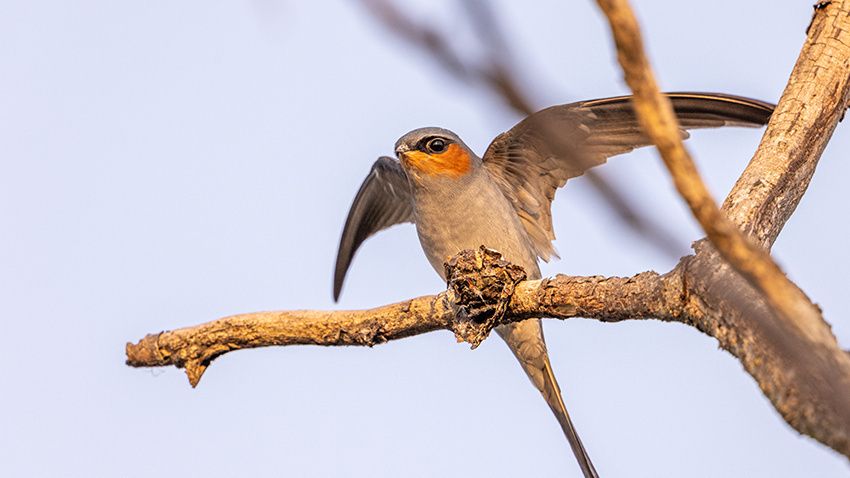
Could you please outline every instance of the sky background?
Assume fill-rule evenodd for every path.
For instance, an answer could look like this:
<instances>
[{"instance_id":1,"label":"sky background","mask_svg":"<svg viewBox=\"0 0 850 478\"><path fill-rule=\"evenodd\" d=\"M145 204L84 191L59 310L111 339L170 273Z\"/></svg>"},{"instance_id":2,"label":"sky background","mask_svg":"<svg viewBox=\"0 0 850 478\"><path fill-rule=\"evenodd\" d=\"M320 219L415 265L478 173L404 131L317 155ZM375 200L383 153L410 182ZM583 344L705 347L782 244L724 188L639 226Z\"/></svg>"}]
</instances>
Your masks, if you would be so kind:
<instances>
[{"instance_id":1,"label":"sky background","mask_svg":"<svg viewBox=\"0 0 850 478\"><path fill-rule=\"evenodd\" d=\"M416 126L439 125L455 130L478 152L519 119L491 95L445 76L428 58L387 33L353 1L68 1L8 0L0 3L0 317L4 338L0 353L0 475L11 477L253 476L278 477L579 476L578 468L550 412L500 340L489 340L473 353L443 331L367 349L300 347L240 351L216 360L195 390L178 369L132 369L124 365L124 344L151 333L243 312L278 309L372 307L445 288L420 251L413 226L396 227L367 241L355 259L339 305L331 300L332 267L339 235L351 200L377 155L391 154L396 138ZM683 325L639 321L616 324L572 320L546 323L547 341L571 414L602 477L847 476L848 460L786 426L738 362L708 337ZM714 0L677 2L634 0L661 85L668 90L720 91L776 101L804 40L812 2ZM701 234L677 195L653 150L616 158L599 170L638 207L675 234L680 254L662 254L619 222L583 179L572 180L555 198L554 219L561 259L543 266L544 274L629 275L646 270L667 271ZM542 106L625 93L606 25L592 1L496 2L523 81ZM850 345L850 258L847 219L850 134L840 125L804 198L775 245L775 256L792 278L820 305L842 344ZM761 130L696 132L688 145L718 200L725 195L757 146ZM466 52L476 52L453 1L403 3L419 20L457 37Z\"/></svg>"}]
</instances>

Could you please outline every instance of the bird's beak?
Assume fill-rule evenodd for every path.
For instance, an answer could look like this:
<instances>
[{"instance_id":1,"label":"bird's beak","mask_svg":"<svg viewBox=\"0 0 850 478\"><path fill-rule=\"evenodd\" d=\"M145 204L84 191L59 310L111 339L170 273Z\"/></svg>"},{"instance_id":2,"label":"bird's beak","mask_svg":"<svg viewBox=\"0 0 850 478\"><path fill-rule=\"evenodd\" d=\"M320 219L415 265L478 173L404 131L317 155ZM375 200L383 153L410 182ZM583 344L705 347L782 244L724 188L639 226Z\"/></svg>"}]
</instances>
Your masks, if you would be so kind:
<instances>
[{"instance_id":1,"label":"bird's beak","mask_svg":"<svg viewBox=\"0 0 850 478\"><path fill-rule=\"evenodd\" d=\"M409 151L409 147L405 144L401 144L396 147L395 151L396 157L400 160L402 160L405 154Z\"/></svg>"}]
</instances>

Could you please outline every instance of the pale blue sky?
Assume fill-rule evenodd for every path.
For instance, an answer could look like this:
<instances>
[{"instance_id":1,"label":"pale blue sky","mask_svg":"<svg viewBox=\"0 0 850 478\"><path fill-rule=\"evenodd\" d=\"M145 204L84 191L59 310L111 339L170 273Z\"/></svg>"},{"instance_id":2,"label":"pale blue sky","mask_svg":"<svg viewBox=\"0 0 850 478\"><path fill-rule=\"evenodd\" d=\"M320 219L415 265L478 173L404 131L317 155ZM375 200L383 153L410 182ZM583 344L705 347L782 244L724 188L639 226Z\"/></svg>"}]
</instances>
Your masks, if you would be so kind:
<instances>
[{"instance_id":1,"label":"pale blue sky","mask_svg":"<svg viewBox=\"0 0 850 478\"><path fill-rule=\"evenodd\" d=\"M409 129L432 124L452 128L478 151L518 119L489 96L446 77L425 57L389 36L351 1L6 1L0 4L0 297L4 343L0 350L0 476L16 477L252 476L257 477L580 476L560 429L503 344L494 339L473 352L446 333L434 333L369 349L275 348L232 353L216 361L195 391L177 369L139 370L124 366L123 343L157 331L253 310L372 306L440 290L443 285L424 259L411 226L397 227L368 241L355 259L339 306L331 301L331 275L338 237L351 200L372 162ZM686 326L648 322L613 324L574 320L546 323L548 345L573 417L602 477L846 476L847 460L784 424L740 365L713 340ZM812 2L755 1L671 2L635 0L661 84L668 90L722 91L776 101L804 39ZM500 2L497 8L525 77L543 106L625 92L604 23L592 1ZM804 199L775 246L777 259L825 312L842 344L850 344L849 259L847 214L850 137L841 124ZM667 270L678 260L658 253L616 221L581 178L559 193L553 210L561 260L544 266L544 273L628 275L647 269ZM634 202L676 233L683 254L700 233L677 197L653 151L615 158L601 170ZM698 132L689 144L714 193L722 199L761 138L758 129ZM452 33L464 24L448 1L419 3L414 8L420 19ZM479 410L470 419L458 404Z\"/></svg>"}]
</instances>

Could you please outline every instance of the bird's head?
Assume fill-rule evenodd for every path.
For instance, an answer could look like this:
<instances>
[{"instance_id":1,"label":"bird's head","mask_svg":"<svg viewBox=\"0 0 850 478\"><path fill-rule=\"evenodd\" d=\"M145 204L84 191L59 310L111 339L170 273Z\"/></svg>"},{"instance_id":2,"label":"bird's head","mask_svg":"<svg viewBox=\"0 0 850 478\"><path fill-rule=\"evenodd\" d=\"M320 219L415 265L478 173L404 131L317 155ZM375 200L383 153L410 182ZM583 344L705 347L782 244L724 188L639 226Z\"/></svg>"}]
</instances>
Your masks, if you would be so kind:
<instances>
[{"instance_id":1,"label":"bird's head","mask_svg":"<svg viewBox=\"0 0 850 478\"><path fill-rule=\"evenodd\" d=\"M449 130L433 127L415 129L404 135L396 142L395 149L396 154L405 170L416 179L422 179L438 177L456 179L466 175L473 170L477 163L477 158L456 134Z\"/></svg>"}]
</instances>

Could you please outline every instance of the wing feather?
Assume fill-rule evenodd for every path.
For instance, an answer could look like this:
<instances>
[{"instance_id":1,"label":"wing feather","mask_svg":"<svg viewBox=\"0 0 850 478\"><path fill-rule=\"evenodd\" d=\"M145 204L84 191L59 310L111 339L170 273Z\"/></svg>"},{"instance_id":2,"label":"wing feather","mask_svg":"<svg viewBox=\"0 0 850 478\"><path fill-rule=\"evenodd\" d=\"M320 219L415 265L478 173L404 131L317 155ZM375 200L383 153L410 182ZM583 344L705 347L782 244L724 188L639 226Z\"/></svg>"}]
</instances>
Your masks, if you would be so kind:
<instances>
[{"instance_id":1,"label":"wing feather","mask_svg":"<svg viewBox=\"0 0 850 478\"><path fill-rule=\"evenodd\" d=\"M631 96L621 96L550 107L527 117L507 132L496 137L487 150L483 158L485 167L514 206L540 258L547 260L556 255L551 242L555 237L552 227L551 203L557 189L563 186L568 179L581 175L589 168L602 164L610 157L628 152L651 143L642 132L631 104ZM681 125L683 139L689 136L686 130L727 126L761 126L767 122L775 105L756 100L729 95L709 93L668 93Z\"/></svg>"},{"instance_id":2,"label":"wing feather","mask_svg":"<svg viewBox=\"0 0 850 478\"><path fill-rule=\"evenodd\" d=\"M346 274L354 255L360 246L367 238L380 231L396 224L414 221L412 196L408 179L400 164L394 159L387 157L381 157L373 165L369 174L362 184L351 206L339 244L334 276L334 300L338 300Z\"/></svg>"}]
</instances>

